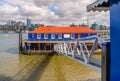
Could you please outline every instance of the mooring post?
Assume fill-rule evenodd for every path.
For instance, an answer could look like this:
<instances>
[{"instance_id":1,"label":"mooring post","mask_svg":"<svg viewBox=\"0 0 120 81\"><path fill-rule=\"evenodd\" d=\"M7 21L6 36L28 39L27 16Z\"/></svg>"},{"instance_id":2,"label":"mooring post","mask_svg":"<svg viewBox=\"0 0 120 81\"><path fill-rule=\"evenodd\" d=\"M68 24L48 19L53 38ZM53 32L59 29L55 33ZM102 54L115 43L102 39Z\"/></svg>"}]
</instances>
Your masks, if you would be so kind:
<instances>
[{"instance_id":1,"label":"mooring post","mask_svg":"<svg viewBox=\"0 0 120 81\"><path fill-rule=\"evenodd\" d=\"M102 81L110 81L110 42L104 42L102 45Z\"/></svg>"},{"instance_id":2,"label":"mooring post","mask_svg":"<svg viewBox=\"0 0 120 81\"><path fill-rule=\"evenodd\" d=\"M19 33L18 31L19 35L19 54L22 54L22 49L23 51L22 46L22 38L21 27L19 26L18 25L19 29Z\"/></svg>"}]
</instances>

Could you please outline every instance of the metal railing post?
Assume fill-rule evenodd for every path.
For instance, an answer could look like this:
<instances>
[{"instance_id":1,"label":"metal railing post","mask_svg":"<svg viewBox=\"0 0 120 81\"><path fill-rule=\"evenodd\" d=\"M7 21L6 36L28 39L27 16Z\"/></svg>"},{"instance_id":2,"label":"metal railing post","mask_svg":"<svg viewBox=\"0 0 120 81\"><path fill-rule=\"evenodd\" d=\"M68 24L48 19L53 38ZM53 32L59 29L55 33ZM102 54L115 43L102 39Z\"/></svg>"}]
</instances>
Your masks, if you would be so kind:
<instances>
[{"instance_id":1,"label":"metal railing post","mask_svg":"<svg viewBox=\"0 0 120 81\"><path fill-rule=\"evenodd\" d=\"M110 42L104 42L102 45L102 81L110 81Z\"/></svg>"}]
</instances>

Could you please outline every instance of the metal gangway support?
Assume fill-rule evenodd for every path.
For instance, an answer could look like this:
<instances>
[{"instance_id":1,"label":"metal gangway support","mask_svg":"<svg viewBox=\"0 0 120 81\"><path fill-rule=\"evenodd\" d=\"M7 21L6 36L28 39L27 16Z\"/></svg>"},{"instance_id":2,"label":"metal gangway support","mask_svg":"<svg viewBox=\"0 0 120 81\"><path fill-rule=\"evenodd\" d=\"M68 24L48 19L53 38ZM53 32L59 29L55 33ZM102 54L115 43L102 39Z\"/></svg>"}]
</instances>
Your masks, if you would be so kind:
<instances>
[{"instance_id":1,"label":"metal gangway support","mask_svg":"<svg viewBox=\"0 0 120 81\"><path fill-rule=\"evenodd\" d=\"M92 36L91 36L83 38L76 40L70 41L66 41L63 43L61 43L54 45L54 51L58 53L59 54L65 55L66 56L83 64L96 70L100 72L101 72L101 61L97 59L93 58L92 57L95 50L98 45L102 48L102 43L108 41L109 41L110 37L108 36L101 36L103 37L96 35ZM89 43L91 47L88 46Z\"/></svg>"}]
</instances>

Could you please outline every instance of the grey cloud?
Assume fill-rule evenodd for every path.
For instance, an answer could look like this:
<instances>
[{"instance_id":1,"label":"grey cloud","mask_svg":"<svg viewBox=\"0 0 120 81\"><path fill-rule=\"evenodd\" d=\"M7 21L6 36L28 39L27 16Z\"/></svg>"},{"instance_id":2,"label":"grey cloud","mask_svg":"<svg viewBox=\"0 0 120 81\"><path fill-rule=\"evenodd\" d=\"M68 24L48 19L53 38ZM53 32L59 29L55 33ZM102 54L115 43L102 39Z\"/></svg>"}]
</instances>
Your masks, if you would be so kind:
<instances>
[{"instance_id":1,"label":"grey cloud","mask_svg":"<svg viewBox=\"0 0 120 81\"><path fill-rule=\"evenodd\" d=\"M100 24L109 24L109 12L105 13L101 12L91 12L87 13L86 10L86 6L94 1L95 0L30 0L26 2L25 0L4 0L7 2L4 5L0 6L0 13L1 17L3 17L3 15L10 15L9 18L13 19L16 20L14 19L21 20L26 20L24 19L29 18L36 22L38 21L39 22L43 22L47 24L52 24L65 25L73 22L78 23L82 23L84 22L85 24L88 16L89 18L90 23L96 22L96 21ZM49 8L54 4L55 5L56 11L55 13L51 12L50 12ZM9 17L6 17L2 18L3 19L7 21L7 19ZM3 6L7 5L6 6L6 7ZM13 16L15 17L10 17ZM2 23L1 19L0 20Z\"/></svg>"}]
</instances>

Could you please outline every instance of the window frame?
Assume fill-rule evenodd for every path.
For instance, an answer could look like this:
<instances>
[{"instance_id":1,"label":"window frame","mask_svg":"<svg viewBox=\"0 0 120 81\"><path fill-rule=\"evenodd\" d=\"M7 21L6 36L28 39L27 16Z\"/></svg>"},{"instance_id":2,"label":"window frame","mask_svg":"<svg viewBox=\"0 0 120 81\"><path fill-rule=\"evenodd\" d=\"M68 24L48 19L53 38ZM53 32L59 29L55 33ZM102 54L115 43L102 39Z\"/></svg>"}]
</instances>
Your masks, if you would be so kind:
<instances>
[{"instance_id":1,"label":"window frame","mask_svg":"<svg viewBox=\"0 0 120 81\"><path fill-rule=\"evenodd\" d=\"M37 39L41 39L41 34L39 32L37 35ZM38 38L38 36L39 36L39 37Z\"/></svg>"},{"instance_id":2,"label":"window frame","mask_svg":"<svg viewBox=\"0 0 120 81\"><path fill-rule=\"evenodd\" d=\"M71 34L69 33L64 33L63 35L63 39L64 38L68 39L71 38ZM68 35L70 37L65 37L65 35Z\"/></svg>"},{"instance_id":3,"label":"window frame","mask_svg":"<svg viewBox=\"0 0 120 81\"><path fill-rule=\"evenodd\" d=\"M55 34L53 34L55 33L51 34L51 38L54 39L55 39Z\"/></svg>"},{"instance_id":4,"label":"window frame","mask_svg":"<svg viewBox=\"0 0 120 81\"><path fill-rule=\"evenodd\" d=\"M71 39L74 39L75 38L75 34L73 32L71 35Z\"/></svg>"},{"instance_id":5,"label":"window frame","mask_svg":"<svg viewBox=\"0 0 120 81\"><path fill-rule=\"evenodd\" d=\"M82 38L81 37L81 34L78 34L78 39Z\"/></svg>"},{"instance_id":6,"label":"window frame","mask_svg":"<svg viewBox=\"0 0 120 81\"><path fill-rule=\"evenodd\" d=\"M60 39L62 39L62 35L64 34L60 33L58 35L59 40Z\"/></svg>"},{"instance_id":7,"label":"window frame","mask_svg":"<svg viewBox=\"0 0 120 81\"><path fill-rule=\"evenodd\" d=\"M48 39L48 33L45 33L44 35L44 39Z\"/></svg>"}]
</instances>

